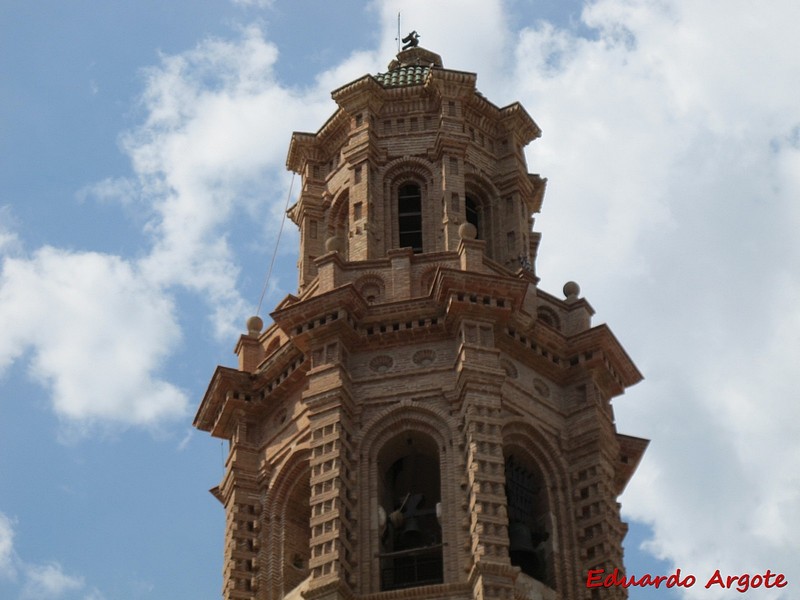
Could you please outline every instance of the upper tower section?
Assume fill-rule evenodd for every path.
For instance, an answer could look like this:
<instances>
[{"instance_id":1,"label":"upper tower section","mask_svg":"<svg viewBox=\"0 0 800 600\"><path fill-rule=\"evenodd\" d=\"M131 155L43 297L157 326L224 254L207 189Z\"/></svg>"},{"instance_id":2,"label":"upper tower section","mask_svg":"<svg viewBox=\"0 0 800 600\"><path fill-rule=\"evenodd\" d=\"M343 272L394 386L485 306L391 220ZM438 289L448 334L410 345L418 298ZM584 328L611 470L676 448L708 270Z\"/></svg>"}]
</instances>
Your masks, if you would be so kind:
<instances>
[{"instance_id":1,"label":"upper tower section","mask_svg":"<svg viewBox=\"0 0 800 600\"><path fill-rule=\"evenodd\" d=\"M541 207L546 180L528 173L523 148L542 132L519 102L499 109L476 90L476 74L445 69L439 55L417 46L400 52L384 74L367 75L335 90L331 95L339 107L317 133L293 133L287 160L288 168L302 176L302 192L288 214L300 229L299 286L303 294L319 275L321 257L336 252L338 262L349 263L386 259L404 248L414 254L450 256L457 252L462 238L479 240L488 263L514 272L522 268L532 275L539 235L532 232L533 216Z\"/></svg>"}]
</instances>

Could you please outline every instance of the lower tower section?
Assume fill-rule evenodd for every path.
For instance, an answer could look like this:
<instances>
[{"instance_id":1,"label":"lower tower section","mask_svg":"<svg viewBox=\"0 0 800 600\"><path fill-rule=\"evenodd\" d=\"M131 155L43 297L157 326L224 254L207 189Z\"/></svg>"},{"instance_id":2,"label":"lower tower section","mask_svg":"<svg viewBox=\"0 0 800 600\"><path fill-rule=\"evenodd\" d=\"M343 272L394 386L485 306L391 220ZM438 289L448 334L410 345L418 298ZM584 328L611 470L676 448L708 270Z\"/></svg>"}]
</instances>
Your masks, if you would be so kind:
<instances>
[{"instance_id":1,"label":"lower tower section","mask_svg":"<svg viewBox=\"0 0 800 600\"><path fill-rule=\"evenodd\" d=\"M610 399L641 377L606 326L588 326L589 304L577 298L558 300L539 291L528 276L464 270L471 244L465 242L446 264L440 256L426 297L400 292L401 300L390 300L393 280L412 287L414 268L424 270L431 257L411 255L401 276L394 258L368 265L369 291L378 285L389 296L386 303L371 303L357 288L365 266L341 262L334 255L319 258L320 268L336 270L333 279L351 278L356 283L337 286L307 299L290 297L273 314L274 324L265 331L251 331L238 345L241 364L258 364L251 370L217 369L195 424L231 441L226 477L215 493L226 504L227 526L224 598L253 600L287 598L420 598L593 600L585 584L588 569L623 570L621 543L625 533L616 500L645 448L646 441L616 433ZM546 323L527 312L532 304L559 321ZM558 328L571 319L584 324L570 333ZM625 590L613 589L609 597L625 598Z\"/></svg>"}]
</instances>

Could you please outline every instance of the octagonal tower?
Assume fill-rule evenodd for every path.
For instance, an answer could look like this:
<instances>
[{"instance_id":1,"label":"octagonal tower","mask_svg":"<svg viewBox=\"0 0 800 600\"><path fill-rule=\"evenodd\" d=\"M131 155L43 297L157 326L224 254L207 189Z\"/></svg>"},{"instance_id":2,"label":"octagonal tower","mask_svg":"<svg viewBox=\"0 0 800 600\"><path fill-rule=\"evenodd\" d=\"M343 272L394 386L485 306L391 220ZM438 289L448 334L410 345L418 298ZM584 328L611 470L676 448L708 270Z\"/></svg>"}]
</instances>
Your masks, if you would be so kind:
<instances>
[{"instance_id":1,"label":"octagonal tower","mask_svg":"<svg viewBox=\"0 0 800 600\"><path fill-rule=\"evenodd\" d=\"M303 177L301 192L289 215L300 229L299 290L279 303L266 330L255 317L237 344L238 369L218 367L198 411L195 426L231 443L224 479L213 492L226 509L223 597L227 600L401 598L592 600L585 583L588 569L623 570L621 544L626 530L617 501L648 442L617 433L610 401L642 377L607 325L591 326L592 309L573 282L564 286L564 299L540 290L534 267L540 234L532 232L533 215L541 209L546 180L528 172L523 149L541 130L518 102L498 109L476 90L476 74L445 69L439 56L420 47L400 52L386 73L365 76L332 92L338 108L318 132L293 134L286 166ZM609 589L603 598L625 598L623 589Z\"/></svg>"}]
</instances>

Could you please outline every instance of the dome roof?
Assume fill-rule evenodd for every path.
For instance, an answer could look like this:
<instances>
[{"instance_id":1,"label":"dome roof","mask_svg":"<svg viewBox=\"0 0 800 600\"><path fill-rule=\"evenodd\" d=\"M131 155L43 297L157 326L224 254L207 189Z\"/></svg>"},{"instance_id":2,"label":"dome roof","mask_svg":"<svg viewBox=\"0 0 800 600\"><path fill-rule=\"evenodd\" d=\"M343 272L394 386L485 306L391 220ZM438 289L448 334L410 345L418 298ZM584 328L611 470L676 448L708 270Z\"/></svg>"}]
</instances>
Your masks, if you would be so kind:
<instances>
[{"instance_id":1,"label":"dome roof","mask_svg":"<svg viewBox=\"0 0 800 600\"><path fill-rule=\"evenodd\" d=\"M388 66L388 71L374 76L377 81L384 87L402 87L424 84L432 68L442 68L443 64L440 55L420 47L414 47L400 52L397 56Z\"/></svg>"}]
</instances>

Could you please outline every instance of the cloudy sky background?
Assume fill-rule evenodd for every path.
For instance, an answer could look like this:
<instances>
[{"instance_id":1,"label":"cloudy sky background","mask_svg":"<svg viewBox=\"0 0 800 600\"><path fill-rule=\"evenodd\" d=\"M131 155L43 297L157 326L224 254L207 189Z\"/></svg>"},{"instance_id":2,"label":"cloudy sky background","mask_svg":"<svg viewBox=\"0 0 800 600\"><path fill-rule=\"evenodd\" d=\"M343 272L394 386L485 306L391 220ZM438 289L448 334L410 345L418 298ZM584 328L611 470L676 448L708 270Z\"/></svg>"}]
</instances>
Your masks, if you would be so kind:
<instances>
[{"instance_id":1,"label":"cloudy sky background","mask_svg":"<svg viewBox=\"0 0 800 600\"><path fill-rule=\"evenodd\" d=\"M683 593L635 589L631 600L731 597L702 587L717 567L727 574L779 571L791 581L783 592L749 593L748 598L796 598L800 592L800 406L794 378L800 360L800 111L800 59L795 38L800 6L795 0L764 2L669 0L386 2L247 1L227 2L41 2L0 5L0 567L0 597L14 599L118 600L219 598L223 509L207 492L223 474L220 442L189 428L215 364L234 364L231 348L258 301L291 181L283 165L292 130L316 131L334 110L329 91L366 73L382 72L396 51L396 15L402 10L403 30L418 29L422 45L441 54L446 67L477 72L479 89L497 106L520 100L545 133L528 148L529 169L549 178L547 195L534 229L544 233L537 266L543 288L558 295L564 282L574 278L596 310L595 322L608 322L647 379L614 402L619 431L653 439L644 460L622 499L624 516L633 523L625 551L631 573L695 573L699 583ZM296 231L285 230L262 314L295 289Z\"/></svg>"}]
</instances>

